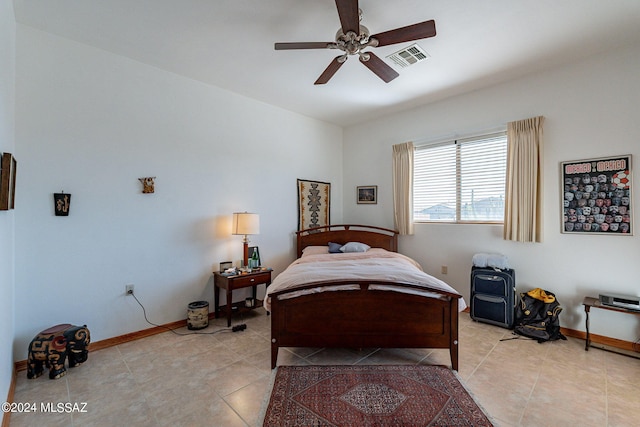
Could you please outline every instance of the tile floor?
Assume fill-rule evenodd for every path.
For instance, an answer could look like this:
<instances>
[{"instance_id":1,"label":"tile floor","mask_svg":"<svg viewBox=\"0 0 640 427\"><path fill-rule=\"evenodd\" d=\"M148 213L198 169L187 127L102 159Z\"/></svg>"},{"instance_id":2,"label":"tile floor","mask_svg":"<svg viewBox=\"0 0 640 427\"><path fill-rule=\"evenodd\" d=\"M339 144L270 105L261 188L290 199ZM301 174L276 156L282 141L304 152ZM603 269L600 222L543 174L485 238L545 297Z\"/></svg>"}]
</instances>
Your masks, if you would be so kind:
<instances>
[{"instance_id":1,"label":"tile floor","mask_svg":"<svg viewBox=\"0 0 640 427\"><path fill-rule=\"evenodd\" d=\"M26 372L18 372L15 402L35 402L37 407L48 402L86 403L86 413L24 413L11 415L10 427L45 426L49 427L112 426L255 426L270 378L269 319L261 309L233 322L244 322L249 327L243 332L178 336L169 332L91 353L85 364L69 370L66 376L58 380L49 380L46 375L34 380L26 380ZM584 352L584 341L575 339L542 344L526 339L500 340L513 337L510 330L471 321L467 313L460 313L460 377L499 426L640 426L640 360L596 349ZM280 351L278 364L387 364L420 363L449 364L448 352L441 350L408 350L286 349ZM217 319L199 333L208 332L226 327L226 320ZM192 332L185 328L177 331L184 333Z\"/></svg>"}]
</instances>

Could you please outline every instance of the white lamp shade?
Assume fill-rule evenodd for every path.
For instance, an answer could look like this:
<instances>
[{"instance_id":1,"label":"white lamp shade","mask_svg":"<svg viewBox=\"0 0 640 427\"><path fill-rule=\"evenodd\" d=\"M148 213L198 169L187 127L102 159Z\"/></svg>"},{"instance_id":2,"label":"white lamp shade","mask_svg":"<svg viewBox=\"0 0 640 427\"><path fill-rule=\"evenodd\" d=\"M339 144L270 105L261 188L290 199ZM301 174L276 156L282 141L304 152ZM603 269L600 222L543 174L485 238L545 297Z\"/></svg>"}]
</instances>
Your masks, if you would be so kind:
<instances>
[{"instance_id":1,"label":"white lamp shade","mask_svg":"<svg viewBox=\"0 0 640 427\"><path fill-rule=\"evenodd\" d=\"M248 235L259 234L260 229L259 222L259 215L254 213L242 212L244 213L234 213L233 216L232 230L232 234L237 235Z\"/></svg>"}]
</instances>

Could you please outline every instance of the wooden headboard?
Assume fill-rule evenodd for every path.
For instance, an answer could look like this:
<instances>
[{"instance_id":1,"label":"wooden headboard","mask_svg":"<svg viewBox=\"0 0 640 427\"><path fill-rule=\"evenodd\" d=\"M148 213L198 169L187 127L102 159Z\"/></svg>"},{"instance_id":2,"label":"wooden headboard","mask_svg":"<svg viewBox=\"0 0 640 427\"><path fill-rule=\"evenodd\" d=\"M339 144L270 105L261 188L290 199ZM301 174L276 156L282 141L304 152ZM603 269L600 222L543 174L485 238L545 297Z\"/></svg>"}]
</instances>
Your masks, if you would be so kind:
<instances>
[{"instance_id":1,"label":"wooden headboard","mask_svg":"<svg viewBox=\"0 0 640 427\"><path fill-rule=\"evenodd\" d=\"M397 252L398 248L398 231L374 226L349 224L345 225L331 225L318 227L302 230L296 232L297 240L297 257L299 258L302 254L303 249L308 246L326 246L330 242L344 244L351 242L360 242L376 248L382 248L390 251Z\"/></svg>"}]
</instances>

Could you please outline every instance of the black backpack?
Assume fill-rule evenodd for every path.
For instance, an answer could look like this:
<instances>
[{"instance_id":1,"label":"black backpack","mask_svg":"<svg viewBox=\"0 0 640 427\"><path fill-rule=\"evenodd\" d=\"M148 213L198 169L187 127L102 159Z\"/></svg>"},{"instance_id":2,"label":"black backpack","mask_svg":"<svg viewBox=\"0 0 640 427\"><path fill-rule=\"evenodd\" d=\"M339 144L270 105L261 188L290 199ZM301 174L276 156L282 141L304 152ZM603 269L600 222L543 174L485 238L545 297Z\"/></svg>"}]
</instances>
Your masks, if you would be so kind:
<instances>
[{"instance_id":1,"label":"black backpack","mask_svg":"<svg viewBox=\"0 0 640 427\"><path fill-rule=\"evenodd\" d=\"M520 335L535 339L540 343L561 339L566 340L566 338L560 331L560 326L559 315L563 309L552 292L537 288L525 293L519 293L519 300L516 305L515 312L515 325L514 332Z\"/></svg>"}]
</instances>

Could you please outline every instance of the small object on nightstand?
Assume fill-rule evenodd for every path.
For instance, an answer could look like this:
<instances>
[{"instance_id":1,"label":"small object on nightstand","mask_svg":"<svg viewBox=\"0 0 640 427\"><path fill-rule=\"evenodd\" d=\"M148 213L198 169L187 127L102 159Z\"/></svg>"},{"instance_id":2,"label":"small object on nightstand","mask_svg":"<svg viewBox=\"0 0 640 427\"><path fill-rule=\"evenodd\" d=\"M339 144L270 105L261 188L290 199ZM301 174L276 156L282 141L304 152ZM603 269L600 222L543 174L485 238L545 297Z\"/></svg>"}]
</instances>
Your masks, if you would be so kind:
<instances>
[{"instance_id":1,"label":"small object on nightstand","mask_svg":"<svg viewBox=\"0 0 640 427\"><path fill-rule=\"evenodd\" d=\"M260 265L259 252L257 247L253 247L251 251L252 252L251 257L248 261L248 265L254 272Z\"/></svg>"},{"instance_id":2,"label":"small object on nightstand","mask_svg":"<svg viewBox=\"0 0 640 427\"><path fill-rule=\"evenodd\" d=\"M220 274L224 276L234 276L240 274L239 270L235 267L230 267L232 268L228 268L223 271L221 270Z\"/></svg>"}]
</instances>

